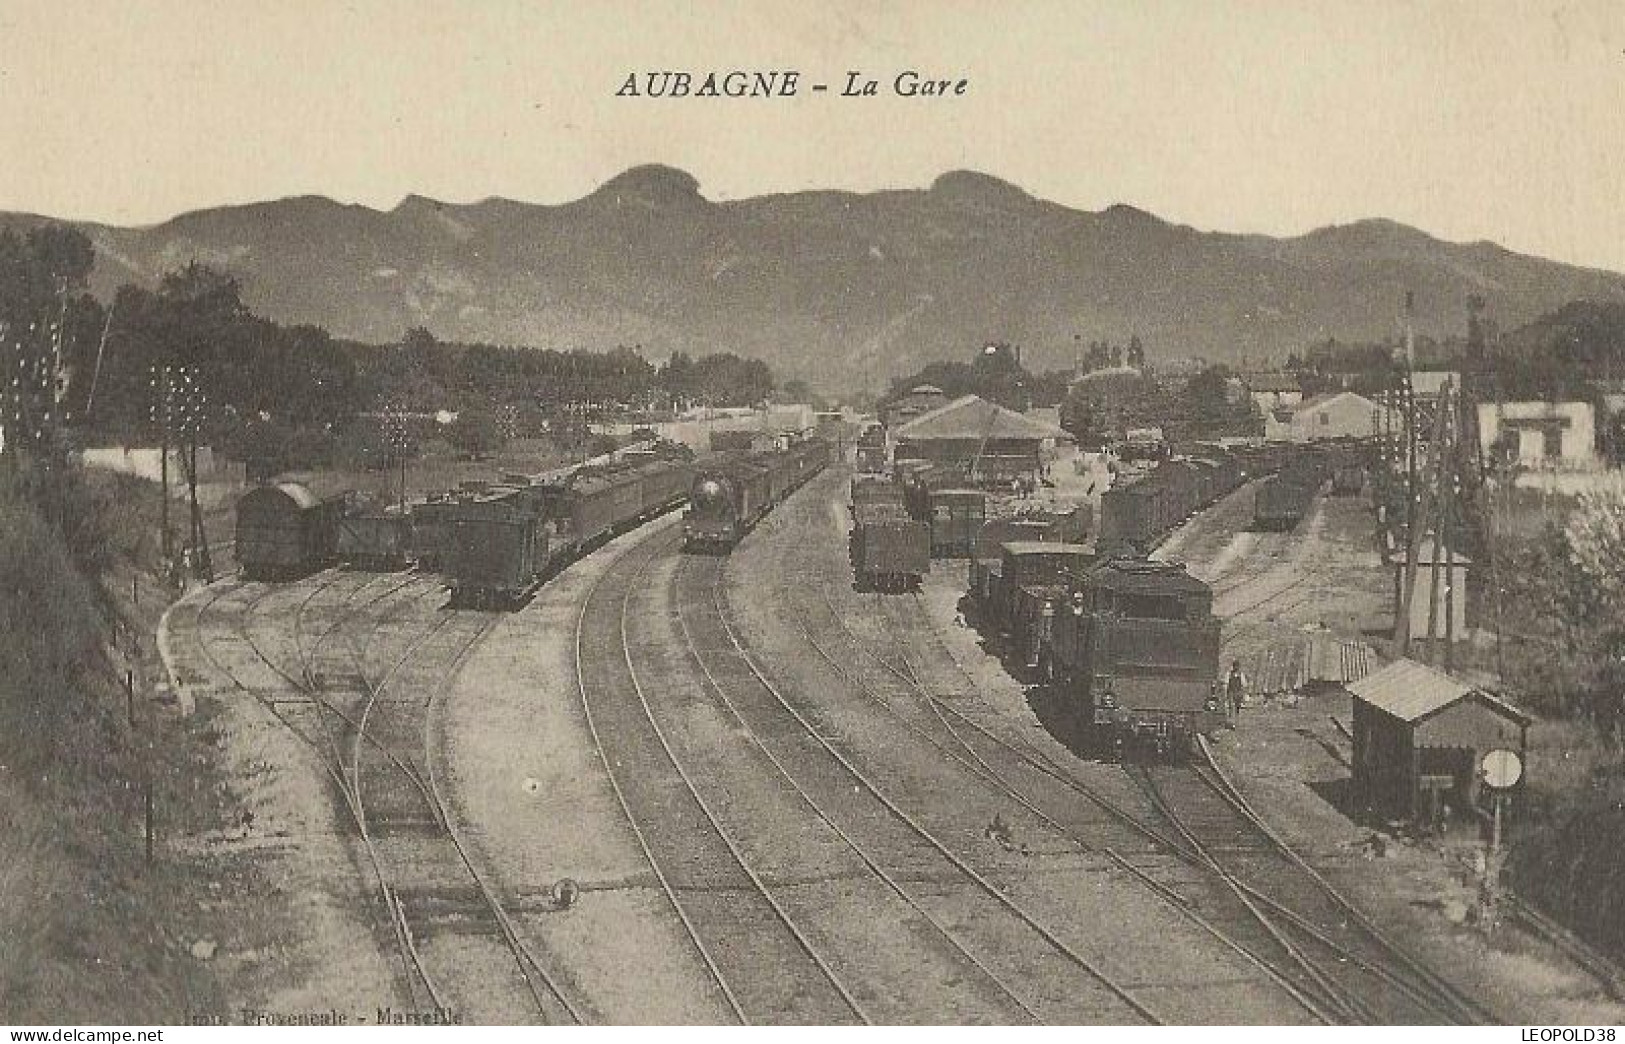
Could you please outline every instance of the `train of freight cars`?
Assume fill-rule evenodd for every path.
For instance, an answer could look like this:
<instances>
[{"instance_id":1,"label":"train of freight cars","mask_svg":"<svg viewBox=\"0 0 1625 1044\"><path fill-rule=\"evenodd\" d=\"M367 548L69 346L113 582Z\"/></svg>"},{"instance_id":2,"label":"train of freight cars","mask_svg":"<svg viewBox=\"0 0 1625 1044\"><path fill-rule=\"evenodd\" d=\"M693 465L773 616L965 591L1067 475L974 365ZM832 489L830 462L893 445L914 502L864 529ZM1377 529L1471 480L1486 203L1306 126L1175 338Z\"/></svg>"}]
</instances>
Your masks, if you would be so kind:
<instances>
[{"instance_id":1,"label":"train of freight cars","mask_svg":"<svg viewBox=\"0 0 1625 1044\"><path fill-rule=\"evenodd\" d=\"M716 455L694 468L691 484L687 491L688 508L683 521L684 549L691 552L727 553L771 510L827 466L831 459L831 446L815 436L775 450L730 452Z\"/></svg>"},{"instance_id":2,"label":"train of freight cars","mask_svg":"<svg viewBox=\"0 0 1625 1044\"><path fill-rule=\"evenodd\" d=\"M1098 753L1147 746L1159 752L1183 751L1194 736L1208 732L1224 723L1219 693L1219 623L1212 613L1212 590L1176 564L1152 562L1143 557L1179 523L1256 476L1280 466L1275 452L1229 453L1210 447L1203 456L1166 460L1101 496L1099 529L1093 545L1058 540L1047 530L995 545L983 540L970 566L968 597L983 638L1028 676L1061 692L1067 731Z\"/></svg>"},{"instance_id":3,"label":"train of freight cars","mask_svg":"<svg viewBox=\"0 0 1625 1044\"><path fill-rule=\"evenodd\" d=\"M1018 541L1002 544L998 569L974 571L969 593L975 618L987 641L1060 696L1064 733L1098 754L1116 754L1128 749L1151 749L1160 754L1184 752L1195 736L1211 732L1225 722L1219 691L1220 624L1212 611L1212 590L1177 564L1129 558L1098 558L1091 546L1048 541Z\"/></svg>"}]
</instances>

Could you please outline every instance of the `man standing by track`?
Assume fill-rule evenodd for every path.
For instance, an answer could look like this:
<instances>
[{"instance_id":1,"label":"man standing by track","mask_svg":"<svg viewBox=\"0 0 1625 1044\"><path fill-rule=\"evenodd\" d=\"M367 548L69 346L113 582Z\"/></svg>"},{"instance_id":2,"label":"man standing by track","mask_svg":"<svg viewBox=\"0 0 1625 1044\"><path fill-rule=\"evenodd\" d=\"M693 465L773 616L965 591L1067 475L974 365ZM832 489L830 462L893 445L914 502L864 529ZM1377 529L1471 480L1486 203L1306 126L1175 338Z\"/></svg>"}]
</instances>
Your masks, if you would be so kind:
<instances>
[{"instance_id":1,"label":"man standing by track","mask_svg":"<svg viewBox=\"0 0 1625 1044\"><path fill-rule=\"evenodd\" d=\"M1246 679L1238 659L1232 663L1226 683L1226 700L1231 718L1230 724L1233 728L1240 715L1246 689Z\"/></svg>"}]
</instances>

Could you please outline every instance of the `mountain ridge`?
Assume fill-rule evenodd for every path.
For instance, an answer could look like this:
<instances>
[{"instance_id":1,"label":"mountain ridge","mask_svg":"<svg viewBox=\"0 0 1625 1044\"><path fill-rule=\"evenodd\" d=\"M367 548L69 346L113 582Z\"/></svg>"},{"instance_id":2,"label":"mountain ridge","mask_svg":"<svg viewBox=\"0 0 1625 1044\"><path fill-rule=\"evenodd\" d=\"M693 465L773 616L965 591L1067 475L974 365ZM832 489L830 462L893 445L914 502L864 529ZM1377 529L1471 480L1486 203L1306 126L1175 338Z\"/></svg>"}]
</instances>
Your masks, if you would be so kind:
<instances>
[{"instance_id":1,"label":"mountain ridge","mask_svg":"<svg viewBox=\"0 0 1625 1044\"><path fill-rule=\"evenodd\" d=\"M1081 342L1139 334L1152 358L1198 355L1230 363L1259 365L1327 337L1362 341L1392 336L1405 292L1416 293L1418 329L1438 336L1463 330L1467 295L1482 294L1502 328L1520 325L1575 299L1625 302L1625 275L1522 255L1486 240L1458 244L1386 218L1364 219L1285 237L1198 230L1123 202L1092 212L1045 200L993 175L967 170L946 171L925 188L854 192L830 189L711 201L693 174L650 163L624 171L575 201L540 205L496 196L461 204L409 193L388 211L311 194L190 211L142 228L70 221L94 240L99 259L94 288L103 295L124 281L154 282L164 271L195 259L232 272L249 307L280 322L316 323L341 336L376 342L395 341L410 326L426 326L443 339L563 348L639 343L652 353L729 350L766 360L779 372L842 390L963 354L989 338L1021 343L1031 366L1070 366ZM25 226L51 220L38 215L0 214L0 225Z\"/></svg>"}]
</instances>

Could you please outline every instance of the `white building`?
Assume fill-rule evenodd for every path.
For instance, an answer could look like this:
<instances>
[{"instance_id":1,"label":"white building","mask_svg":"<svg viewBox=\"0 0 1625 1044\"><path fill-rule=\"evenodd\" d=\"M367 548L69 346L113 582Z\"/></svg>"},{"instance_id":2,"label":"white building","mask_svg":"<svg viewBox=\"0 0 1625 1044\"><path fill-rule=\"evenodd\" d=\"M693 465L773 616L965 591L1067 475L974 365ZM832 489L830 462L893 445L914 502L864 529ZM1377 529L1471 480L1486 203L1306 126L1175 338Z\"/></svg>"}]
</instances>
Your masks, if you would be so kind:
<instances>
[{"instance_id":1,"label":"white building","mask_svg":"<svg viewBox=\"0 0 1625 1044\"><path fill-rule=\"evenodd\" d=\"M1593 404L1586 402L1534 402L1481 403L1478 407L1478 421L1482 448L1486 456L1528 467L1567 470L1588 470L1599 466L1596 450L1596 424Z\"/></svg>"},{"instance_id":2,"label":"white building","mask_svg":"<svg viewBox=\"0 0 1625 1044\"><path fill-rule=\"evenodd\" d=\"M1305 442L1335 438L1370 438L1377 434L1380 410L1374 402L1352 391L1340 391L1319 396L1290 408L1283 407L1266 414L1265 437L1275 441Z\"/></svg>"}]
</instances>

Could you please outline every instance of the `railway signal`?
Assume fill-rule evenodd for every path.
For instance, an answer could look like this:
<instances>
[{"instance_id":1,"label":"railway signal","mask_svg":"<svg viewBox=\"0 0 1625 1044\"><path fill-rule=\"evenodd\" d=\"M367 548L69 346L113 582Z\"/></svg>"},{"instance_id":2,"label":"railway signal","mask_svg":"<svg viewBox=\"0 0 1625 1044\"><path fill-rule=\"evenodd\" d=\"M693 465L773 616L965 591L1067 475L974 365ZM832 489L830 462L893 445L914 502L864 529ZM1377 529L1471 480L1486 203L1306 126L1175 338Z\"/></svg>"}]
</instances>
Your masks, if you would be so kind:
<instances>
[{"instance_id":1,"label":"railway signal","mask_svg":"<svg viewBox=\"0 0 1625 1044\"><path fill-rule=\"evenodd\" d=\"M1483 783L1491 792L1492 811L1490 837L1483 860L1484 871L1481 883L1479 921L1486 932L1494 931L1502 857L1501 842L1506 803L1510 789L1518 783L1523 773L1522 761L1516 752L1506 749L1493 749L1484 754L1478 770Z\"/></svg>"}]
</instances>

